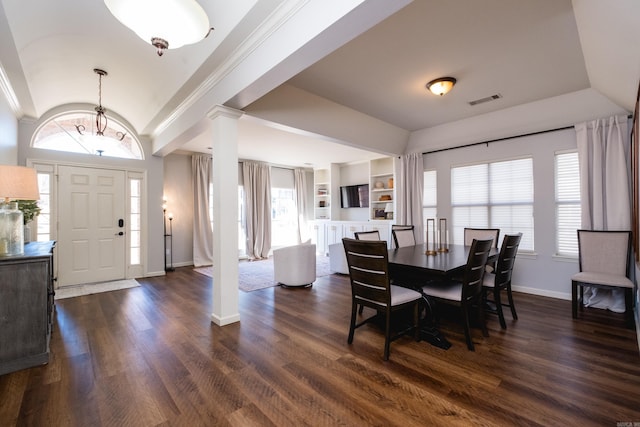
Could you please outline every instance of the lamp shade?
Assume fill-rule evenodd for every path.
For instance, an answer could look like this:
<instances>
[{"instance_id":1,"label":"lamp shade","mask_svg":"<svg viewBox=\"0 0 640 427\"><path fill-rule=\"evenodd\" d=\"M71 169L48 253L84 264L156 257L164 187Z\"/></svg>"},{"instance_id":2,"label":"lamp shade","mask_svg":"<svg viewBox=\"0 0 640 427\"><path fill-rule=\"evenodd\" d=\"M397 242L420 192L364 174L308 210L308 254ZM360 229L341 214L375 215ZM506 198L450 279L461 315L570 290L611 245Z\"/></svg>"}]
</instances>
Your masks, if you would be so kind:
<instances>
[{"instance_id":1,"label":"lamp shade","mask_svg":"<svg viewBox=\"0 0 640 427\"><path fill-rule=\"evenodd\" d=\"M37 174L35 169L21 166L0 165L0 198L7 200L13 199L16 200L39 200L40 196L38 187Z\"/></svg>"},{"instance_id":2,"label":"lamp shade","mask_svg":"<svg viewBox=\"0 0 640 427\"><path fill-rule=\"evenodd\" d=\"M167 42L169 48L177 48L200 41L209 33L209 20L204 10L195 0L104 0L105 4L111 13L124 25L133 31L142 39L148 43L153 44L152 39L161 39Z\"/></svg>"},{"instance_id":3,"label":"lamp shade","mask_svg":"<svg viewBox=\"0 0 640 427\"><path fill-rule=\"evenodd\" d=\"M393 204L391 203L386 203L385 206L385 210L384 208L385 213L393 212Z\"/></svg>"},{"instance_id":4,"label":"lamp shade","mask_svg":"<svg viewBox=\"0 0 640 427\"><path fill-rule=\"evenodd\" d=\"M426 88L434 94L441 96L447 93L452 89L456 82L456 79L452 77L444 77L433 80L426 84Z\"/></svg>"}]
</instances>

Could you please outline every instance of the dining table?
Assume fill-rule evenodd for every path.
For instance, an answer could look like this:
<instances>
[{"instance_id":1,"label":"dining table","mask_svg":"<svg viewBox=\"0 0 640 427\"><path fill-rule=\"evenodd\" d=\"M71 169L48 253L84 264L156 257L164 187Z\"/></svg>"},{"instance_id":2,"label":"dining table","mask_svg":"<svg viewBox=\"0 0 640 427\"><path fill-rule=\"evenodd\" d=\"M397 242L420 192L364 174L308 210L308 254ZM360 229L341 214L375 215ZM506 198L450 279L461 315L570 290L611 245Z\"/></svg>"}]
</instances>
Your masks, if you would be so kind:
<instances>
[{"instance_id":1,"label":"dining table","mask_svg":"<svg viewBox=\"0 0 640 427\"><path fill-rule=\"evenodd\" d=\"M423 284L427 282L440 281L444 283L448 280L458 277L462 277L468 258L471 246L455 244L444 245L438 249L424 243L388 250L389 275L394 285L404 286L420 291ZM428 296L423 294L423 298L428 312L422 327L422 338L434 345L447 350L451 346L437 326L434 313L434 303ZM499 252L498 248L492 247L489 254L488 263L496 260Z\"/></svg>"}]
</instances>

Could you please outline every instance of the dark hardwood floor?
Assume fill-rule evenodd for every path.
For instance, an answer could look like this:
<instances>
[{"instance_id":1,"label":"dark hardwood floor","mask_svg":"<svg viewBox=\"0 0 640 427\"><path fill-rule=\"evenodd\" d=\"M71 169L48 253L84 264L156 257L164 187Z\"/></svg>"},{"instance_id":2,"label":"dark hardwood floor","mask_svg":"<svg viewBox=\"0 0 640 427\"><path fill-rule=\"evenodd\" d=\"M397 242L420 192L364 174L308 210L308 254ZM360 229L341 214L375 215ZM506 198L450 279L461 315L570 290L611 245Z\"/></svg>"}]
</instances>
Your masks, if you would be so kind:
<instances>
[{"instance_id":1,"label":"dark hardwood floor","mask_svg":"<svg viewBox=\"0 0 640 427\"><path fill-rule=\"evenodd\" d=\"M211 323L211 279L184 267L159 278L139 279L142 287L57 301L50 364L0 376L0 425L63 426L272 426L465 425L616 426L618 422L640 422L640 360L635 330L624 327L622 315L587 309L579 320L572 320L570 302L516 293L515 298L520 320L513 322L507 313L507 331L501 331L497 317L488 315L490 338L483 338L479 329L472 329L476 352L467 351L461 326L444 318L441 329L453 345L448 351L405 337L392 343L390 361L383 362L383 334L372 325L357 329L353 345L346 344L350 311L350 290L347 277L334 275L319 278L311 289L270 288L240 295L241 322L221 328Z\"/></svg>"}]
</instances>

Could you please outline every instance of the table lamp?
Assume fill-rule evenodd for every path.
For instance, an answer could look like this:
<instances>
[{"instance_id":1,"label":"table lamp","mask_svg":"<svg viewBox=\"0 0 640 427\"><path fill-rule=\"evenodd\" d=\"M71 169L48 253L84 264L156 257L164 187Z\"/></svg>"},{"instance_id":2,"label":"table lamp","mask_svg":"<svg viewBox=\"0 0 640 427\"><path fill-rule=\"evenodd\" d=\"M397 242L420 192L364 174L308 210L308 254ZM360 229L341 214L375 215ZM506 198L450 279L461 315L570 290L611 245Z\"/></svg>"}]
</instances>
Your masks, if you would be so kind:
<instances>
[{"instance_id":1,"label":"table lamp","mask_svg":"<svg viewBox=\"0 0 640 427\"><path fill-rule=\"evenodd\" d=\"M24 232L23 213L17 208L17 202L11 203L11 200L37 200L40 198L36 170L34 169L20 166L0 165L0 256L20 255L24 253Z\"/></svg>"},{"instance_id":2,"label":"table lamp","mask_svg":"<svg viewBox=\"0 0 640 427\"><path fill-rule=\"evenodd\" d=\"M385 208L384 210L386 214L386 219L393 219L393 204L391 203L387 203L385 204Z\"/></svg>"}]
</instances>

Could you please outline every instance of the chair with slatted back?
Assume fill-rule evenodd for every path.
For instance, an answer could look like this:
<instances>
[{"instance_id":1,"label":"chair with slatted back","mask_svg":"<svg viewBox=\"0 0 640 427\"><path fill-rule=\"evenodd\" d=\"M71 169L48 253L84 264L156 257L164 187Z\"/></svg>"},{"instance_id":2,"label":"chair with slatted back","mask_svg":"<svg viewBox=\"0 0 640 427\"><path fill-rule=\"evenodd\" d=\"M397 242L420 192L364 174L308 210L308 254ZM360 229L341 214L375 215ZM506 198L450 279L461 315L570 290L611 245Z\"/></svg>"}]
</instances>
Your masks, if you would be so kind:
<instances>
[{"instance_id":1,"label":"chair with slatted back","mask_svg":"<svg viewBox=\"0 0 640 427\"><path fill-rule=\"evenodd\" d=\"M470 246L473 240L473 239L484 240L491 238L493 242L492 246L496 248L498 247L500 229L494 228L464 228L464 245ZM490 262L487 266L487 272L493 272L495 268L495 264Z\"/></svg>"},{"instance_id":2,"label":"chair with slatted back","mask_svg":"<svg viewBox=\"0 0 640 427\"><path fill-rule=\"evenodd\" d=\"M380 235L378 230L372 230L368 231L356 232L354 233L356 241L357 240L379 241L380 241Z\"/></svg>"},{"instance_id":3,"label":"chair with slatted back","mask_svg":"<svg viewBox=\"0 0 640 427\"><path fill-rule=\"evenodd\" d=\"M522 237L522 233L510 235L505 235L503 240L494 272L485 272L483 283L483 299L487 302L493 302L502 330L507 328L502 307L505 305L510 307L511 313L514 320L518 319L513 300L511 285L511 280L513 268L518 248ZM508 304L501 303L501 291L506 291L508 300ZM493 297L493 301L489 300L487 296L490 292Z\"/></svg>"},{"instance_id":4,"label":"chair with slatted back","mask_svg":"<svg viewBox=\"0 0 640 427\"><path fill-rule=\"evenodd\" d=\"M492 246L497 248L500 230L496 228L464 228L464 245L470 246L473 240L473 239L484 240L488 239L492 239Z\"/></svg>"},{"instance_id":5,"label":"chair with slatted back","mask_svg":"<svg viewBox=\"0 0 640 427\"><path fill-rule=\"evenodd\" d=\"M493 243L491 239L483 240L474 239L471 245L462 280L452 279L445 281L439 281L430 282L422 287L422 292L429 297L434 298L436 302L442 302L460 307L462 312L462 321L467 345L470 352L475 350L470 331L469 313L473 307L479 318L484 337L488 335L484 317L484 310L482 306L482 287L487 259Z\"/></svg>"},{"instance_id":6,"label":"chair with slatted back","mask_svg":"<svg viewBox=\"0 0 640 427\"><path fill-rule=\"evenodd\" d=\"M416 244L414 232L413 228L401 229L392 229L392 234L395 248L399 248L408 246L412 246Z\"/></svg>"},{"instance_id":7,"label":"chair with slatted back","mask_svg":"<svg viewBox=\"0 0 640 427\"><path fill-rule=\"evenodd\" d=\"M628 325L633 326L633 297L634 283L629 279L631 244L631 231L611 231L577 230L579 255L579 272L572 276L572 317L577 319L578 305L583 309L584 287L590 287L612 289L618 288L624 290L625 308L625 315Z\"/></svg>"},{"instance_id":8,"label":"chair with slatted back","mask_svg":"<svg viewBox=\"0 0 640 427\"><path fill-rule=\"evenodd\" d=\"M348 262L352 294L352 305L350 325L348 339L349 344L353 344L354 330L380 316L374 315L356 323L358 305L370 307L375 310L378 315L384 316L385 343L383 356L385 361L389 359L390 342L412 331L416 340L420 340L420 329L419 306L422 299L420 292L404 287L391 284L389 279L388 258L388 249L385 241L368 241L343 238L343 243ZM393 335L391 330L395 313L409 308L413 309L413 324L402 328Z\"/></svg>"}]
</instances>

